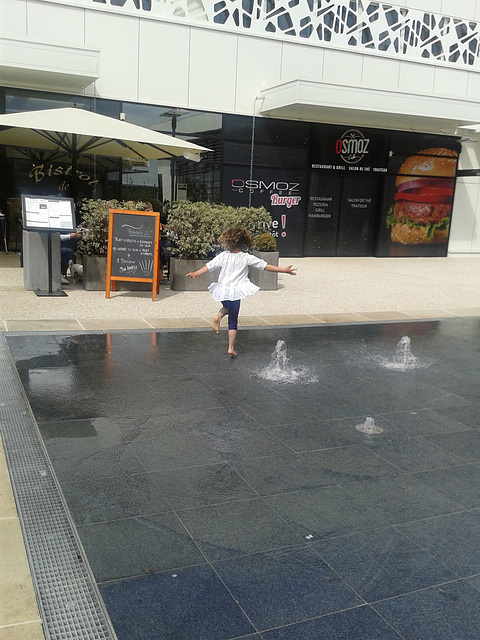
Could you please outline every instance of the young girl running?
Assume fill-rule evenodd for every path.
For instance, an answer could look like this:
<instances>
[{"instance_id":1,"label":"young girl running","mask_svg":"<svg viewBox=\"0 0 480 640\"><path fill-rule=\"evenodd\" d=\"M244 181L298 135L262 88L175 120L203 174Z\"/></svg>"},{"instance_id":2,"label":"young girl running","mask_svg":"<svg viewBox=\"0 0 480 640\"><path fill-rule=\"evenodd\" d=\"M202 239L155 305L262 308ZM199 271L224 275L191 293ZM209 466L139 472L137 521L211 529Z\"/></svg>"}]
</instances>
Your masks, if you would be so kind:
<instances>
[{"instance_id":1,"label":"young girl running","mask_svg":"<svg viewBox=\"0 0 480 640\"><path fill-rule=\"evenodd\" d=\"M253 238L250 232L241 226L224 231L219 238L219 242L226 249L197 271L186 274L187 277L194 278L213 270L220 269L218 281L211 284L208 288L214 300L221 302L222 306L214 318L212 326L213 331L218 334L222 318L228 314L228 354L232 357L236 357L235 346L239 310L241 299L260 290L248 278L248 270L249 266L260 269L294 275L296 270L291 265L287 267L279 267L268 264L263 260L244 251L253 246Z\"/></svg>"}]
</instances>

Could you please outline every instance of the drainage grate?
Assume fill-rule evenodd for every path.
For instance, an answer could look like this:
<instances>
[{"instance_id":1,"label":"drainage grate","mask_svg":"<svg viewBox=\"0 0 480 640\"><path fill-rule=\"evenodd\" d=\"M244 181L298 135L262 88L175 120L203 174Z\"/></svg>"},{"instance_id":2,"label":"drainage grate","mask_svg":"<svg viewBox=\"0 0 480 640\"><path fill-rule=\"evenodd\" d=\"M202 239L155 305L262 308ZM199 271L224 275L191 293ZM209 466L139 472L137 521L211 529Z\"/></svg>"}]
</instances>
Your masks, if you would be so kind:
<instances>
[{"instance_id":1,"label":"drainage grate","mask_svg":"<svg viewBox=\"0 0 480 640\"><path fill-rule=\"evenodd\" d=\"M43 620L46 640L114 640L116 636L87 563L86 557L76 533L49 463L37 425L31 414L9 354L4 335L0 334L0 427L7 461L40 612Z\"/></svg>"}]
</instances>

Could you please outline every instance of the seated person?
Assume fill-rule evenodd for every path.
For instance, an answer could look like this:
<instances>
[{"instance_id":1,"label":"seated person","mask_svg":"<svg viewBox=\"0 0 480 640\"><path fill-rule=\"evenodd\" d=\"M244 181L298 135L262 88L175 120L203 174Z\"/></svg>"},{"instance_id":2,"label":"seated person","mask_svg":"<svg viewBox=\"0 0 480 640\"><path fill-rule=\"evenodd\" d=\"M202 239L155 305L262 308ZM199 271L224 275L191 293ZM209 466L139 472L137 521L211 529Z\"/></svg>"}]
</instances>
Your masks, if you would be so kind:
<instances>
[{"instance_id":1,"label":"seated person","mask_svg":"<svg viewBox=\"0 0 480 640\"><path fill-rule=\"evenodd\" d=\"M69 261L73 260L74 254L74 250L69 246L70 241L82 235L82 231L81 230L66 234L60 234L60 246L61 268L61 284L70 284L66 277Z\"/></svg>"},{"instance_id":2,"label":"seated person","mask_svg":"<svg viewBox=\"0 0 480 640\"><path fill-rule=\"evenodd\" d=\"M162 232L162 226L160 226L160 244L159 261L160 281L166 283L169 278L169 255L168 248L172 245ZM144 204L144 211L149 212L153 212L153 206L151 202L146 201ZM165 266L167 270L166 276L164 276L164 270Z\"/></svg>"},{"instance_id":3,"label":"seated person","mask_svg":"<svg viewBox=\"0 0 480 640\"><path fill-rule=\"evenodd\" d=\"M162 281L167 284L170 274L170 248L172 244L169 237L167 232L161 234L160 245L160 272L162 276Z\"/></svg>"}]
</instances>

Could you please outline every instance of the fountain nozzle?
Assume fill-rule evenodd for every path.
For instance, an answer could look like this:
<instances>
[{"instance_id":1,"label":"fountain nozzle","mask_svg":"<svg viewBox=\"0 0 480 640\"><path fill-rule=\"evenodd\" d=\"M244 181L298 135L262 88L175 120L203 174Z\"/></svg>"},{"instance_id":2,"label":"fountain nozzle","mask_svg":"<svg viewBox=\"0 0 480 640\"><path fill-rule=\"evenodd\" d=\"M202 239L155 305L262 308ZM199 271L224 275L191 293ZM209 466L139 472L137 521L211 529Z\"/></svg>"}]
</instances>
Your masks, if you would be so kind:
<instances>
[{"instance_id":1,"label":"fountain nozzle","mask_svg":"<svg viewBox=\"0 0 480 640\"><path fill-rule=\"evenodd\" d=\"M359 431L363 433L371 435L376 434L382 433L383 429L375 424L374 418L370 417L366 417L365 423L356 425L355 428Z\"/></svg>"}]
</instances>

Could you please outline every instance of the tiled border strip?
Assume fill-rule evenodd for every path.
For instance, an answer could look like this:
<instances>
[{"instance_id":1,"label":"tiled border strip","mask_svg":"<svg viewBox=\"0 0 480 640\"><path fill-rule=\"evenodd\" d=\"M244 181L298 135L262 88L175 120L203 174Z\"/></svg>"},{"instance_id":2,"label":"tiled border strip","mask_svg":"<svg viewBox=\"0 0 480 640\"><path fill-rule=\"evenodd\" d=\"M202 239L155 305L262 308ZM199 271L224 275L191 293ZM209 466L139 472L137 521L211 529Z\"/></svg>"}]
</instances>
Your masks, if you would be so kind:
<instances>
[{"instance_id":1,"label":"tiled border strip","mask_svg":"<svg viewBox=\"0 0 480 640\"><path fill-rule=\"evenodd\" d=\"M70 637L79 640L115 640L116 636L87 563L85 554L77 537L54 475L50 469L47 455L36 424L25 398L7 347L5 337L0 334L0 428L17 508L22 530L46 640L65 640Z\"/></svg>"}]
</instances>

